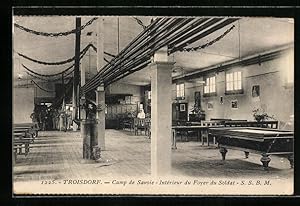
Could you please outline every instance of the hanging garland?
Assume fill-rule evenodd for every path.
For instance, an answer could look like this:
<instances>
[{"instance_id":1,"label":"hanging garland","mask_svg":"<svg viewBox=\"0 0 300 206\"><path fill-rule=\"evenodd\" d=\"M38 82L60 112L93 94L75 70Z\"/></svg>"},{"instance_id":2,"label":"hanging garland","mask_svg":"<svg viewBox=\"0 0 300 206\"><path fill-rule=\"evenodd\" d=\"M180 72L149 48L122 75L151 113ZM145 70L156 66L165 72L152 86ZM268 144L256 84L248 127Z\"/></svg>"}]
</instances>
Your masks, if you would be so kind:
<instances>
[{"instance_id":1,"label":"hanging garland","mask_svg":"<svg viewBox=\"0 0 300 206\"><path fill-rule=\"evenodd\" d=\"M22 63L23 68L32 73L38 76L49 77L57 76L62 74L73 68L75 64L73 64L69 67L61 72L54 74L49 74L47 75L38 73L30 69L23 64Z\"/></svg>"},{"instance_id":2,"label":"hanging garland","mask_svg":"<svg viewBox=\"0 0 300 206\"><path fill-rule=\"evenodd\" d=\"M146 27L140 19L136 17L133 17L139 25L143 27L143 29L146 29Z\"/></svg>"},{"instance_id":3,"label":"hanging garland","mask_svg":"<svg viewBox=\"0 0 300 206\"><path fill-rule=\"evenodd\" d=\"M232 26L228 29L221 35L213 40L205 44L200 46L187 48L183 48L180 50L178 51L182 52L183 50L183 52L187 51L185 52L195 51L206 48L207 47L212 45L220 40L224 37L230 32L232 31L235 26L234 24L233 26Z\"/></svg>"},{"instance_id":4,"label":"hanging garland","mask_svg":"<svg viewBox=\"0 0 300 206\"><path fill-rule=\"evenodd\" d=\"M89 47L93 47L91 48L96 52L97 52L97 48L92 44L88 44L91 46ZM111 64L109 60L107 60L104 56L104 61L107 63ZM115 56L109 53L105 52L103 53L106 54L110 56L114 56L115 58Z\"/></svg>"},{"instance_id":5,"label":"hanging garland","mask_svg":"<svg viewBox=\"0 0 300 206\"><path fill-rule=\"evenodd\" d=\"M37 35L45 36L50 37L55 37L66 36L71 34L76 33L76 29L74 29L70 31L65 32L51 33L35 31L31 29L27 28L16 23L14 23L14 26L19 29L24 31L30 33ZM90 20L84 25L80 27L80 30L82 30L86 27L92 24L98 17L95 17Z\"/></svg>"},{"instance_id":6,"label":"hanging garland","mask_svg":"<svg viewBox=\"0 0 300 206\"><path fill-rule=\"evenodd\" d=\"M45 62L38 60L33 59L25 55L18 52L16 52L18 55L26 59L39 64L50 65L58 65L65 64L71 62L75 60L75 56L73 56L73 57L63 61L57 62ZM91 46L91 44L87 45L80 53L80 58L82 58Z\"/></svg>"},{"instance_id":7,"label":"hanging garland","mask_svg":"<svg viewBox=\"0 0 300 206\"><path fill-rule=\"evenodd\" d=\"M104 55L105 54L109 56L115 58L113 57L117 57L116 56L110 53L104 51ZM91 46L92 48L95 52L97 52L97 48L92 44L89 44L90 48Z\"/></svg>"},{"instance_id":8,"label":"hanging garland","mask_svg":"<svg viewBox=\"0 0 300 206\"><path fill-rule=\"evenodd\" d=\"M33 80L30 81L35 84L38 88L46 92L47 92L51 93L56 91L53 91L47 90L38 85L38 84Z\"/></svg>"},{"instance_id":9,"label":"hanging garland","mask_svg":"<svg viewBox=\"0 0 300 206\"><path fill-rule=\"evenodd\" d=\"M26 71L27 74L34 78L35 78L48 82L53 82L57 81L61 79L61 77L53 79L45 79L39 76L34 75L31 73ZM74 70L71 70L70 72L63 76L66 77L73 73Z\"/></svg>"}]
</instances>

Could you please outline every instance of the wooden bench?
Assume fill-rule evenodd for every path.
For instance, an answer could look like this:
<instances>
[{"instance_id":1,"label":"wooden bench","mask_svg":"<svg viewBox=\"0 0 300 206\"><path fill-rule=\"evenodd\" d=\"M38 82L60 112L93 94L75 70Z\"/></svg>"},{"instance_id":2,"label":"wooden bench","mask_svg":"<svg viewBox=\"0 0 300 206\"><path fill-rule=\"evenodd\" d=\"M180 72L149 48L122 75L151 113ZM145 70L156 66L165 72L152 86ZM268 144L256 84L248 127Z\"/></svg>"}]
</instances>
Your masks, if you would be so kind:
<instances>
[{"instance_id":1,"label":"wooden bench","mask_svg":"<svg viewBox=\"0 0 300 206\"><path fill-rule=\"evenodd\" d=\"M13 145L14 157L14 161L17 160L17 156L19 155L23 155L27 156L29 152L30 148L30 144L34 142L34 135L33 135L29 132L31 131L29 128L25 128L21 129L21 128L16 129L15 127L13 135Z\"/></svg>"},{"instance_id":2,"label":"wooden bench","mask_svg":"<svg viewBox=\"0 0 300 206\"><path fill-rule=\"evenodd\" d=\"M31 129L27 128L14 128L14 132L13 130L14 134L13 132L14 137L30 138L32 139L33 142L35 138L35 135L33 134Z\"/></svg>"},{"instance_id":3,"label":"wooden bench","mask_svg":"<svg viewBox=\"0 0 300 206\"><path fill-rule=\"evenodd\" d=\"M30 143L32 143L31 139L29 138L23 139L25 138L15 138L14 141L13 149L14 153L14 161L18 160L17 159L18 154L19 155L23 155L27 156L30 150Z\"/></svg>"},{"instance_id":4,"label":"wooden bench","mask_svg":"<svg viewBox=\"0 0 300 206\"><path fill-rule=\"evenodd\" d=\"M32 133L34 137L37 137L38 135L39 128L37 123L17 123L13 125L14 127L14 129L29 129L30 131L30 133Z\"/></svg>"}]
</instances>

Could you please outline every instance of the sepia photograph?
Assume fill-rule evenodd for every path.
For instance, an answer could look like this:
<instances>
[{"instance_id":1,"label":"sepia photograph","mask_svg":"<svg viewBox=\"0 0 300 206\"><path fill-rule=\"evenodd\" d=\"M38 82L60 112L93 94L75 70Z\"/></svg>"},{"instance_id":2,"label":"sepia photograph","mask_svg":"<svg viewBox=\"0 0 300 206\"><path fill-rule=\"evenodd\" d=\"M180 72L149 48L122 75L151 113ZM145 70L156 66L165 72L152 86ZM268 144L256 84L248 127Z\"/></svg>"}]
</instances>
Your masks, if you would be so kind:
<instances>
[{"instance_id":1,"label":"sepia photograph","mask_svg":"<svg viewBox=\"0 0 300 206\"><path fill-rule=\"evenodd\" d=\"M12 189L15 196L46 195L294 195L294 18L276 17L202 16L146 16L112 15L108 16L82 15L13 15L12 20L12 110Z\"/></svg>"}]
</instances>

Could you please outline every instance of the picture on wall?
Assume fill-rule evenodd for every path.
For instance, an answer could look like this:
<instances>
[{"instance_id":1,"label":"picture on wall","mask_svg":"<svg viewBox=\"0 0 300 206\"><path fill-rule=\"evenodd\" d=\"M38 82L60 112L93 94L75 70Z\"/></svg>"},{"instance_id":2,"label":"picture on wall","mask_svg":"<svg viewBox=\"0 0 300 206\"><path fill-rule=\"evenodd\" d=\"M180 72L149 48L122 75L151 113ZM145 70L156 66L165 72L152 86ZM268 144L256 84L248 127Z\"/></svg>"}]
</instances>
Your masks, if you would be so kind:
<instances>
[{"instance_id":1,"label":"picture on wall","mask_svg":"<svg viewBox=\"0 0 300 206\"><path fill-rule=\"evenodd\" d=\"M181 113L182 111L186 111L186 109L185 104L180 104L180 109Z\"/></svg>"},{"instance_id":2,"label":"picture on wall","mask_svg":"<svg viewBox=\"0 0 300 206\"><path fill-rule=\"evenodd\" d=\"M213 102L208 102L207 105L207 109L209 110L213 110Z\"/></svg>"},{"instance_id":3,"label":"picture on wall","mask_svg":"<svg viewBox=\"0 0 300 206\"><path fill-rule=\"evenodd\" d=\"M261 96L260 95L260 86L258 85L253 85L252 88L252 96L253 98Z\"/></svg>"},{"instance_id":4,"label":"picture on wall","mask_svg":"<svg viewBox=\"0 0 300 206\"><path fill-rule=\"evenodd\" d=\"M231 103L231 108L234 109L238 109L238 100L232 100Z\"/></svg>"}]
</instances>

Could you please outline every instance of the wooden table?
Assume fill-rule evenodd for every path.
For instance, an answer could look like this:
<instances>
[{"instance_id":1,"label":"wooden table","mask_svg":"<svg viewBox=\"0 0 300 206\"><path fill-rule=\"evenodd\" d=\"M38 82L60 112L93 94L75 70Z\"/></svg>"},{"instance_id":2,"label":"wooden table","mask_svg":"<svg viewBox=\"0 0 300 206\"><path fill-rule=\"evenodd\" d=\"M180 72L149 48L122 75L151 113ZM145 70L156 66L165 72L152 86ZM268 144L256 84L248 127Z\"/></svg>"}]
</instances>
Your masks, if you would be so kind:
<instances>
[{"instance_id":1,"label":"wooden table","mask_svg":"<svg viewBox=\"0 0 300 206\"><path fill-rule=\"evenodd\" d=\"M294 132L274 129L263 128L247 127L233 127L229 128L210 128L209 133L215 137L219 147L222 158L224 161L227 152L227 148L235 149L239 150L244 151L247 159L250 152L261 154L262 156L260 160L262 163L265 170L268 170L268 165L271 160L269 156L272 155L283 155L287 157L290 162L291 167L293 167L294 161L293 143L294 141Z\"/></svg>"},{"instance_id":2,"label":"wooden table","mask_svg":"<svg viewBox=\"0 0 300 206\"><path fill-rule=\"evenodd\" d=\"M222 125L193 125L189 126L180 125L176 126L172 126L172 149L177 149L176 142L176 135L177 131L193 131L197 132L197 138L201 138L202 145L204 145L204 135L206 135L207 133L207 144L209 147L208 133L208 129L210 128L214 128L223 127Z\"/></svg>"}]
</instances>

